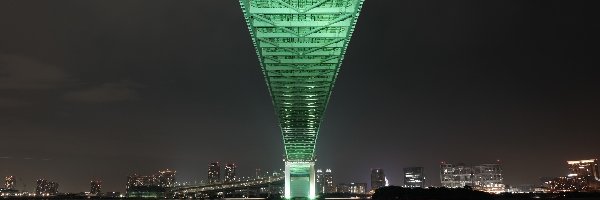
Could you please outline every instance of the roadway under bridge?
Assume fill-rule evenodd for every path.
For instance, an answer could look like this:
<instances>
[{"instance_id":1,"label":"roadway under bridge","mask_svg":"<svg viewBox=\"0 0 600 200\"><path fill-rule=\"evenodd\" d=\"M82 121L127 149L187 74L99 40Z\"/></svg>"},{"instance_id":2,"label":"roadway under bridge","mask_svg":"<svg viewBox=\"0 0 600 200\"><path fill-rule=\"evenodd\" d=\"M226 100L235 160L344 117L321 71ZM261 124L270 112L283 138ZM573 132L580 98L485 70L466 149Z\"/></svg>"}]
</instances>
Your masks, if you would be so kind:
<instances>
[{"instance_id":1,"label":"roadway under bridge","mask_svg":"<svg viewBox=\"0 0 600 200\"><path fill-rule=\"evenodd\" d=\"M237 197L254 197L262 195L266 197L273 196L279 197L281 196L284 183L284 176L269 176L269 177L241 180L224 183L201 184L177 186L169 189L169 193L176 197L212 198Z\"/></svg>"}]
</instances>

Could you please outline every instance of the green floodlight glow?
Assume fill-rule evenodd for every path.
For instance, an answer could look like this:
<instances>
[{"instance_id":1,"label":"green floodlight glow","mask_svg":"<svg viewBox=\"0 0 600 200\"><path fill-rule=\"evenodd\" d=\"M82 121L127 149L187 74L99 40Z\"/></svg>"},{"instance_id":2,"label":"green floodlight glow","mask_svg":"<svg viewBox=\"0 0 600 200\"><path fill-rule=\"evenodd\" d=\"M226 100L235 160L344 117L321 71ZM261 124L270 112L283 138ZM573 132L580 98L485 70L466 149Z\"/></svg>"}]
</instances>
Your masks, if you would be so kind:
<instances>
[{"instance_id":1,"label":"green floodlight glow","mask_svg":"<svg viewBox=\"0 0 600 200\"><path fill-rule=\"evenodd\" d=\"M314 179L314 167L316 142L318 131L345 53L359 15L364 0L239 0L247 24L259 59L261 68L266 80L279 121L282 132L285 151L286 168L293 171L286 170L286 198L296 197L315 198Z\"/></svg>"}]
</instances>

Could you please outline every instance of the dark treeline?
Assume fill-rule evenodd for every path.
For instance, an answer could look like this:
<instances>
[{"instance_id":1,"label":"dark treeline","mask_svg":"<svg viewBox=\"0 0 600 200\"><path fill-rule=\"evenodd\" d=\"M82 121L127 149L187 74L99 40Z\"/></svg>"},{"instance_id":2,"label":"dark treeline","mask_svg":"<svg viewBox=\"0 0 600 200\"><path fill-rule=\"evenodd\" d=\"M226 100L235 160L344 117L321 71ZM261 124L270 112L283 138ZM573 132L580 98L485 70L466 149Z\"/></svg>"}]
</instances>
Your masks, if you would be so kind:
<instances>
[{"instance_id":1,"label":"dark treeline","mask_svg":"<svg viewBox=\"0 0 600 200\"><path fill-rule=\"evenodd\" d=\"M380 200L525 200L529 199L546 200L600 200L600 192L592 192L588 193L580 192L554 193L537 193L515 194L506 193L500 194L490 194L485 192L473 190L469 187L463 188L426 188L428 189L420 188L406 188L395 186L391 186L385 187L376 190L371 199Z\"/></svg>"},{"instance_id":2,"label":"dark treeline","mask_svg":"<svg viewBox=\"0 0 600 200\"><path fill-rule=\"evenodd\" d=\"M552 199L553 200L557 199L558 200L600 200L600 192L563 192L561 193L526 193L518 194L504 193L497 196L496 200L514 200L529 199L548 200Z\"/></svg>"},{"instance_id":3,"label":"dark treeline","mask_svg":"<svg viewBox=\"0 0 600 200\"><path fill-rule=\"evenodd\" d=\"M426 188L428 189L420 188L406 188L395 186L388 186L376 190L372 197L374 199L385 200L389 199L400 200L481 200L494 199L494 195L487 193L473 190L469 188Z\"/></svg>"}]
</instances>

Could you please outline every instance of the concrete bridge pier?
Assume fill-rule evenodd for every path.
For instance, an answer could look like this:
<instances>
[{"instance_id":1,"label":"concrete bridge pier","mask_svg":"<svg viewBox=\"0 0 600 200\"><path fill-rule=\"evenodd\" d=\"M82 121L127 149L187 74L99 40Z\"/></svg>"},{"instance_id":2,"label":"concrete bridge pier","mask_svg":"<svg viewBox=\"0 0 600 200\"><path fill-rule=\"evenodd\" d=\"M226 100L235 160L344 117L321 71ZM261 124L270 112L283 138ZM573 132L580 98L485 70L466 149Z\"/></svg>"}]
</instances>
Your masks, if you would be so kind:
<instances>
[{"instance_id":1,"label":"concrete bridge pier","mask_svg":"<svg viewBox=\"0 0 600 200\"><path fill-rule=\"evenodd\" d=\"M311 199L316 199L316 186L315 165L315 161L285 161L285 193L284 195L286 199L306 198Z\"/></svg>"}]
</instances>

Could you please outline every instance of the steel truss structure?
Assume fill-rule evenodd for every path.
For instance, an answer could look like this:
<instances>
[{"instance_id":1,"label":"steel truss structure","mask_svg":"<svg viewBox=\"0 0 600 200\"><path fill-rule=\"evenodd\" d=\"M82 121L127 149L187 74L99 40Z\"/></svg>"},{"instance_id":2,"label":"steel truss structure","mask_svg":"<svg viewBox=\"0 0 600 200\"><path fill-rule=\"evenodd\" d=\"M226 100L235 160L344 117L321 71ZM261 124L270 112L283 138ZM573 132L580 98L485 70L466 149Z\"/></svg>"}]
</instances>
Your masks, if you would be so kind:
<instances>
[{"instance_id":1,"label":"steel truss structure","mask_svg":"<svg viewBox=\"0 0 600 200\"><path fill-rule=\"evenodd\" d=\"M364 0L239 0L253 42L259 59L261 68L266 80L279 121L285 148L286 174L286 198L299 197L315 198L314 177L315 147L320 124L326 108L346 50L363 4Z\"/></svg>"}]
</instances>

